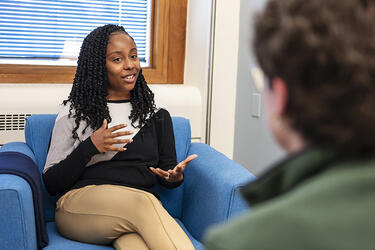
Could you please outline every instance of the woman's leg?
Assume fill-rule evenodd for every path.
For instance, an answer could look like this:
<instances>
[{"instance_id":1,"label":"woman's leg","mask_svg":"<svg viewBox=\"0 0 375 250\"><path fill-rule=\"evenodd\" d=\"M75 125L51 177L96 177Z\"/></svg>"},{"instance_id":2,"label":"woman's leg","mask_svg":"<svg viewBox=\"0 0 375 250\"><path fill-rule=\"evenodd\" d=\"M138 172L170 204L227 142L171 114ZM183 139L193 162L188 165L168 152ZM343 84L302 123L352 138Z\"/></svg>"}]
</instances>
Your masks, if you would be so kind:
<instances>
[{"instance_id":1,"label":"woman's leg","mask_svg":"<svg viewBox=\"0 0 375 250\"><path fill-rule=\"evenodd\" d=\"M138 250L149 250L149 249L142 237L137 233L128 233L121 236L114 241L113 246L114 246L116 250L133 250L131 249Z\"/></svg>"},{"instance_id":2,"label":"woman's leg","mask_svg":"<svg viewBox=\"0 0 375 250\"><path fill-rule=\"evenodd\" d=\"M183 230L164 208L159 200L153 194L141 190L124 187L121 188L129 189L134 195L138 197L138 204L135 208L137 211L136 217L132 218L132 222L139 227L137 231L145 241L150 249L167 249L190 250L194 249L193 245Z\"/></svg>"},{"instance_id":3,"label":"woman's leg","mask_svg":"<svg viewBox=\"0 0 375 250\"><path fill-rule=\"evenodd\" d=\"M147 192L137 189L113 185L101 185L97 186L89 186L79 189L70 191L59 200L57 205L56 222L60 233L66 237L76 240L90 243L103 244L108 244L126 233L138 233L144 240L149 248L154 250L181 249L194 249L191 242L181 228L162 206L159 200L153 195ZM120 246L122 240L119 240L116 244Z\"/></svg>"},{"instance_id":4,"label":"woman's leg","mask_svg":"<svg viewBox=\"0 0 375 250\"><path fill-rule=\"evenodd\" d=\"M135 232L134 227L121 217L113 215L113 209L115 206L111 204L117 194L104 192L100 187L92 185L70 191L59 199L57 203L56 216L56 222L58 230L62 235L70 239L83 242L95 244L111 244L116 239L127 232Z\"/></svg>"}]
</instances>

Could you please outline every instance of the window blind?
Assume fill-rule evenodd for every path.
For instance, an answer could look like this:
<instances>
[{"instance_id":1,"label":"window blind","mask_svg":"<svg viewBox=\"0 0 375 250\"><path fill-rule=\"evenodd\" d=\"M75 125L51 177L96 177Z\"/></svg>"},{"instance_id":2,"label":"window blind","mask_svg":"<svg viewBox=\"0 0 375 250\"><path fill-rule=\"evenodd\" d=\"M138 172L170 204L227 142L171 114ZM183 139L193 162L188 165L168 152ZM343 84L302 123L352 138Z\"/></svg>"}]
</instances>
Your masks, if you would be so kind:
<instances>
[{"instance_id":1,"label":"window blind","mask_svg":"<svg viewBox=\"0 0 375 250\"><path fill-rule=\"evenodd\" d=\"M0 63L62 65L75 65L81 44L86 35L95 28L107 24L115 24L123 26L128 33L133 37L137 45L139 58L142 66L148 66L150 57L151 0L107 0L103 1L87 0L78 0L74 1L62 0L55 1L47 0L0 0Z\"/></svg>"}]
</instances>

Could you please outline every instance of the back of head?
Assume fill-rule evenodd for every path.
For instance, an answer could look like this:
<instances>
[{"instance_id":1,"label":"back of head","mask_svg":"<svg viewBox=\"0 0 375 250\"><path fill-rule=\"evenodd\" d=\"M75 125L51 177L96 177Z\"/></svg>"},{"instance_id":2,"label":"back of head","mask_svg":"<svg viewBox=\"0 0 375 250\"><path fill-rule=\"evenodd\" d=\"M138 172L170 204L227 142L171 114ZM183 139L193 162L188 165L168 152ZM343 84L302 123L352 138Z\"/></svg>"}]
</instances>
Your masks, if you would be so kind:
<instances>
[{"instance_id":1,"label":"back of head","mask_svg":"<svg viewBox=\"0 0 375 250\"><path fill-rule=\"evenodd\" d=\"M315 144L326 144L353 148L370 148L375 146L375 133L371 133L375 126L375 0L271 0L267 4L263 12L257 16L255 27L254 49L259 63L268 78L279 77L286 83L288 90L288 98L286 110L286 117L290 120L292 128L301 133L304 138Z\"/></svg>"}]
</instances>

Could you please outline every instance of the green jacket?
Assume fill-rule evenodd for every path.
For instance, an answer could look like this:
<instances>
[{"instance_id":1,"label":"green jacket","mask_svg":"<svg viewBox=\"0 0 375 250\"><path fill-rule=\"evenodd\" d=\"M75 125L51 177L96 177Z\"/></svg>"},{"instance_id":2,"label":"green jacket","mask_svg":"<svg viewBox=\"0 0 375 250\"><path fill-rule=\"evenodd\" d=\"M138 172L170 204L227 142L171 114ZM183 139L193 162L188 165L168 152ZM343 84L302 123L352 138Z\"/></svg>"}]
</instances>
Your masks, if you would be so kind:
<instances>
[{"instance_id":1,"label":"green jacket","mask_svg":"<svg viewBox=\"0 0 375 250\"><path fill-rule=\"evenodd\" d=\"M243 195L252 207L251 211L238 217L224 225L213 227L206 235L204 241L207 250L245 250L273 250L277 249L296 250L375 250L375 157L350 157L346 154L340 154L332 150L315 149L311 148L295 155L283 161L257 180L244 188Z\"/></svg>"}]
</instances>

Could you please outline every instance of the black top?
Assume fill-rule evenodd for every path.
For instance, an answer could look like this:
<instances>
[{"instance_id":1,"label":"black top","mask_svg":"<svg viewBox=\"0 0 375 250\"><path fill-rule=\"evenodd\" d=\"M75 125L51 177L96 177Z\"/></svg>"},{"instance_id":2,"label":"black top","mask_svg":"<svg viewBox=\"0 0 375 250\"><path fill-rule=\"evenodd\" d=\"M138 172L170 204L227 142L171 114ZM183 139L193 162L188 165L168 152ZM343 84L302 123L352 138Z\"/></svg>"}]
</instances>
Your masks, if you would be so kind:
<instances>
[{"instance_id":1,"label":"black top","mask_svg":"<svg viewBox=\"0 0 375 250\"><path fill-rule=\"evenodd\" d=\"M177 164L174 138L172 122L169 112L164 109L160 109L156 113L150 120L150 124L138 129L130 125L129 121L123 121L129 126L123 130L133 130L132 143L125 145L127 151L100 153L96 148L89 137L94 131L88 131L84 134L79 134L83 142L76 142L72 137L71 130L66 128L74 125L74 119L66 117L66 110L59 113L53 132L49 151L46 164L43 173L43 178L47 190L51 195L62 194L72 189L79 188L89 185L112 184L133 187L154 193L151 188L158 182L168 188L173 188L179 186L182 182L171 183L159 177L149 170L149 166L166 170L174 168ZM117 120L113 118L119 110L124 110L121 105L132 105L124 101L116 103L108 103L112 120ZM59 155L59 148L67 148L67 145L60 145L68 143L74 149L64 158ZM58 132L66 133L70 132L70 137L62 141L58 139L62 135ZM109 127L117 124L109 124ZM115 106L112 110L111 106ZM121 116L125 115L121 112ZM125 117L129 117L127 113ZM63 159L58 160L59 157Z\"/></svg>"}]
</instances>

